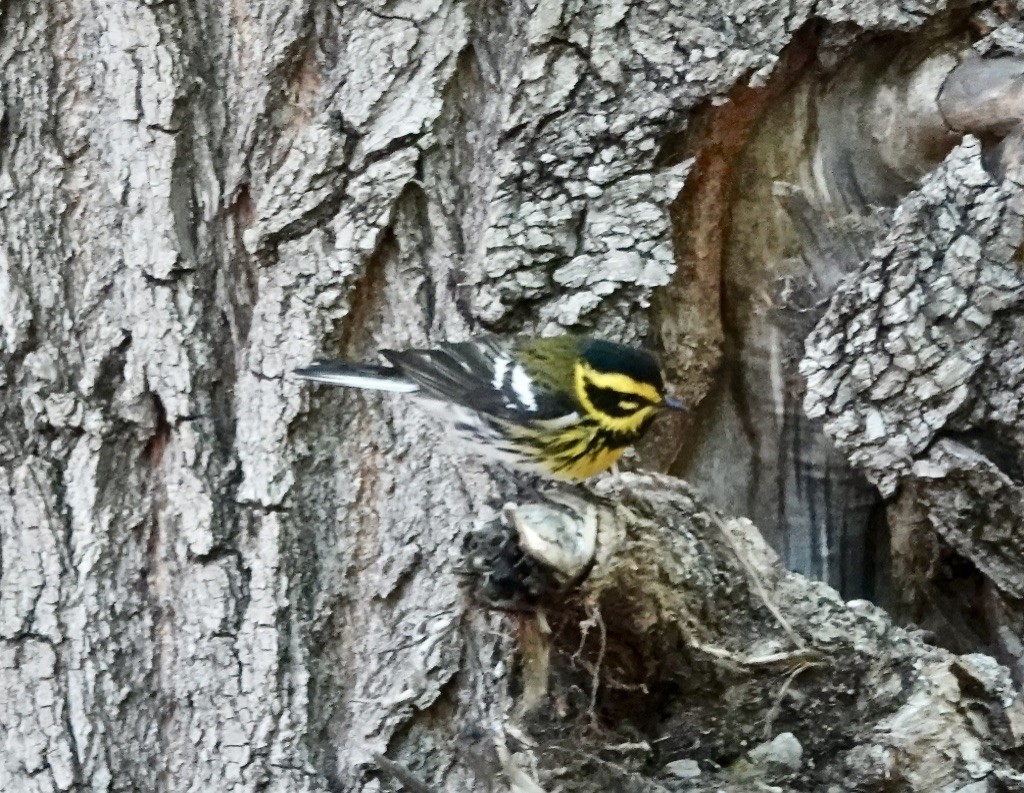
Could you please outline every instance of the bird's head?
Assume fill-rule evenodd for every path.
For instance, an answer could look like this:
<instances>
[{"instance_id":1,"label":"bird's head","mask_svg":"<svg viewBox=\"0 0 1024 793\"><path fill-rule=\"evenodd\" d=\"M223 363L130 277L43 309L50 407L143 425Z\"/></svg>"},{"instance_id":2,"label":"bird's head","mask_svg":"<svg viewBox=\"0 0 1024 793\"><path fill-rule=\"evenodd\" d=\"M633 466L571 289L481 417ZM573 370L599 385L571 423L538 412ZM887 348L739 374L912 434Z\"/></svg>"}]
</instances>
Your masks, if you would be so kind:
<instances>
[{"instance_id":1,"label":"bird's head","mask_svg":"<svg viewBox=\"0 0 1024 793\"><path fill-rule=\"evenodd\" d=\"M605 430L622 435L640 435L660 409L685 409L681 403L665 393L664 378L658 358L648 351L601 340L585 339L581 343L574 374L575 395L588 414Z\"/></svg>"}]
</instances>

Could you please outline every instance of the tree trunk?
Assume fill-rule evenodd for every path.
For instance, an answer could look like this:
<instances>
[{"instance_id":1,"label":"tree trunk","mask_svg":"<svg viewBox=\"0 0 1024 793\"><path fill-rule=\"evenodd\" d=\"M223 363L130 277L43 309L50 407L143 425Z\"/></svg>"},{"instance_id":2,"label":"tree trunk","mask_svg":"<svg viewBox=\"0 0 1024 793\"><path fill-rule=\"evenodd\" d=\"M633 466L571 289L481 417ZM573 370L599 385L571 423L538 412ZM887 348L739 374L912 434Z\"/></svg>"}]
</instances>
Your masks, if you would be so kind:
<instances>
[{"instance_id":1,"label":"tree trunk","mask_svg":"<svg viewBox=\"0 0 1024 793\"><path fill-rule=\"evenodd\" d=\"M0 791L584 791L781 790L1024 791L1024 704L1024 609L1020 532L1024 449L1021 103L1024 27L1015 8L855 2L456 2L25 0L0 5ZM377 349L421 346L480 333L553 333L567 329L651 345L662 351L674 390L697 407L689 421L662 423L624 466L668 473L613 475L591 488L536 501L442 442L443 431L395 397L306 387L288 373L318 357L375 358ZM499 576L531 602L526 612L491 608ZM845 603L829 585L888 606L908 630L862 599Z\"/></svg>"}]
</instances>

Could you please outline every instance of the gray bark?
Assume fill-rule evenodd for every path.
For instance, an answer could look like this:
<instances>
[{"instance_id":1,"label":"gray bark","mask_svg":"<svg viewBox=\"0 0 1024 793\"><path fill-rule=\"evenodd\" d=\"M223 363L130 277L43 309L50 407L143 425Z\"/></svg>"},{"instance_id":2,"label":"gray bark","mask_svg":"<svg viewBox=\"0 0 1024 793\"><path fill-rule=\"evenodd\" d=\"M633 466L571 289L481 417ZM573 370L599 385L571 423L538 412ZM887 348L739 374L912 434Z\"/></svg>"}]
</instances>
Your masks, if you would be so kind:
<instances>
[{"instance_id":1,"label":"gray bark","mask_svg":"<svg viewBox=\"0 0 1024 793\"><path fill-rule=\"evenodd\" d=\"M862 548L867 517L885 495L895 538L976 564L992 628L979 646L1019 662L1019 474L972 437L984 424L1020 459L1015 263L1017 182L989 176L980 144L968 139L932 174L965 129L942 130L943 145L843 146L794 138L773 154L764 133L793 115L824 76L837 76L819 127L843 139L842 99L866 103L902 80L855 68L881 41L960 63L970 30L986 33L977 53L1010 57L1024 36L1012 10L946 10L941 3L800 2L388 2L33 1L0 3L0 745L0 791L429 790L754 790L764 779L796 789L869 789L1020 790L1021 703L1005 670L979 655L956 657L891 624L882 613L778 568L749 522L727 521L673 479L629 477L582 498L627 538L577 591L544 603L549 624L598 626L665 668L591 663L593 632L576 659L542 631L543 619L495 612L466 595L458 568L464 534L500 497L486 471L443 445L439 429L395 399L302 387L287 372L320 356L373 358L377 350L496 333L593 329L610 338L659 341L678 392L702 406L694 423L666 428L630 463L691 473L726 509L762 520L787 565L843 583L817 562L841 543ZM879 444L863 393L836 404L868 340L852 323L886 299L889 275L901 272L910 289L927 282L925 259L952 281L969 266L989 279L978 334L960 339L967 315L947 326L941 361L965 360L968 394L944 387L930 397L927 424L907 447ZM806 280L824 246L853 252L818 270L814 312L752 305L784 275ZM736 202L744 177L766 202L780 179L804 188L809 232L793 228L783 205ZM815 763L768 768L745 748L790 731ZM917 588L907 596L931 614L954 589L903 555ZM907 389L879 408L893 441L915 431ZM825 168L845 180L814 193L798 178L821 153L847 165ZM806 360L808 404L825 426L801 414L796 349L823 315ZM793 670L749 673L769 656L791 652L795 635L808 647ZM752 224L759 211L782 231L754 273L752 251L771 234ZM744 341L772 332L773 374ZM636 722L652 691L665 696L661 722ZM699 760L703 776L689 782L666 763ZM850 346L823 360L830 327ZM842 481L842 497L828 498L815 482ZM880 281L881 293L857 301L857 285ZM848 722L816 739L811 733L824 719ZM884 227L891 249L864 255ZM825 215L840 217L841 234L821 233ZM826 311L821 301L862 265ZM549 678L530 665L547 654ZM766 507L771 488L787 497Z\"/></svg>"},{"instance_id":2,"label":"gray bark","mask_svg":"<svg viewBox=\"0 0 1024 793\"><path fill-rule=\"evenodd\" d=\"M1019 537L1023 449L1020 433L1020 307L1024 289L1017 253L1024 239L1020 173L1014 168L999 181L984 170L979 142L968 139L899 207L885 241L877 247L856 280L841 288L809 342L803 369L808 378L807 413L825 418L826 430L892 501L891 508L902 594L915 619L939 632L952 647L986 647L1022 673L1020 597L1024 595ZM980 592L963 591L953 605L935 597L922 599L918 589L945 575L937 569L949 555L965 559L975 571ZM977 609L991 616L978 621Z\"/></svg>"}]
</instances>

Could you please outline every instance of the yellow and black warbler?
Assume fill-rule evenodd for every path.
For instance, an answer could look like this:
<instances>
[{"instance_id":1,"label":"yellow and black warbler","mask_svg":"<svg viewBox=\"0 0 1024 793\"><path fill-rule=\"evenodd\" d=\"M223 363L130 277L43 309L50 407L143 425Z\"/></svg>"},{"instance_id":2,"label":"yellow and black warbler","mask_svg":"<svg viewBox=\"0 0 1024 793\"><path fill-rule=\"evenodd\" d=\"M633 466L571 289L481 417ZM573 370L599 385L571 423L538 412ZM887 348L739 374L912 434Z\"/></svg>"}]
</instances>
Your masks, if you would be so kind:
<instances>
[{"instance_id":1,"label":"yellow and black warbler","mask_svg":"<svg viewBox=\"0 0 1024 793\"><path fill-rule=\"evenodd\" d=\"M327 384L412 394L421 405L450 425L462 441L478 453L512 467L562 479L577 480L593 476L614 464L626 449L646 432L657 413L663 408L684 409L681 403L665 394L663 374L656 356L644 350L585 336L565 335L556 337L507 340L490 337L459 343L444 343L433 349L381 351L388 365L324 361L296 371L298 377Z\"/></svg>"}]
</instances>

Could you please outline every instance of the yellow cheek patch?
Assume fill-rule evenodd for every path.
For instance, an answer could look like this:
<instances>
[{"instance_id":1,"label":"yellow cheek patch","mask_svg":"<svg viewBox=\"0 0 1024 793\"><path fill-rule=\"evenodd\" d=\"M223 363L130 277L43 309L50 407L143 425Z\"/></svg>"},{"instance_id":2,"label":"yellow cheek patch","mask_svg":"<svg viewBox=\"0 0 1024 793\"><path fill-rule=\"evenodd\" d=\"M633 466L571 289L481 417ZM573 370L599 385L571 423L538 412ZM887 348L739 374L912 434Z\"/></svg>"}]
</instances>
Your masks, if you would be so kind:
<instances>
[{"instance_id":1,"label":"yellow cheek patch","mask_svg":"<svg viewBox=\"0 0 1024 793\"><path fill-rule=\"evenodd\" d=\"M655 387L648 383L637 381L625 374L619 373L598 372L584 363L577 363L576 370L576 383L578 391L582 391L584 382L588 382L596 387L612 390L618 393L635 395L649 402L658 403L662 400L662 396Z\"/></svg>"},{"instance_id":2,"label":"yellow cheek patch","mask_svg":"<svg viewBox=\"0 0 1024 793\"><path fill-rule=\"evenodd\" d=\"M643 426L656 410L654 406L640 408L641 402L628 399L628 395L635 395L646 401L660 404L662 396L655 387L647 383L639 382L625 374L597 372L582 362L577 362L574 375L576 396L589 416L604 430L621 435L639 435ZM587 384L597 388L607 389L626 396L619 404L625 410L634 410L627 416L612 416L597 408L587 394Z\"/></svg>"},{"instance_id":3,"label":"yellow cheek patch","mask_svg":"<svg viewBox=\"0 0 1024 793\"><path fill-rule=\"evenodd\" d=\"M612 417L605 414L593 414L594 418L603 429L621 435L639 435L644 424L650 415L654 413L654 408L647 408L625 417Z\"/></svg>"}]
</instances>

